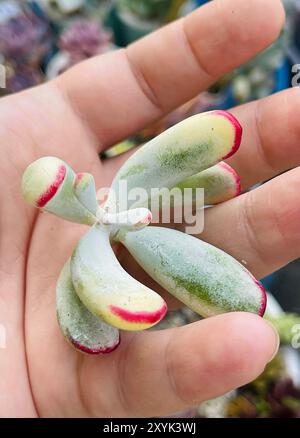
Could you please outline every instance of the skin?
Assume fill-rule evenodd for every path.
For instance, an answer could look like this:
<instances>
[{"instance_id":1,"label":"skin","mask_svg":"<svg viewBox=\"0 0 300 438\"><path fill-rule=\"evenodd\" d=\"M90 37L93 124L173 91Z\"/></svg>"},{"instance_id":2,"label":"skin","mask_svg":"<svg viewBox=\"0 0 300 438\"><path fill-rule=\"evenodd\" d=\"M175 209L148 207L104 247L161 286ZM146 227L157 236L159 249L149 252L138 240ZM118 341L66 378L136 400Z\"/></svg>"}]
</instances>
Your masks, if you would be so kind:
<instances>
[{"instance_id":1,"label":"skin","mask_svg":"<svg viewBox=\"0 0 300 438\"><path fill-rule=\"evenodd\" d=\"M244 62L271 43L278 35L283 25L284 14L280 0L215 0L187 17L132 45L128 49L98 57L75 67L55 81L0 101L1 160L0 165L1 190L0 293L0 322L7 330L7 349L0 349L0 416L50 417L101 416L157 416L179 411L249 382L260 374L277 350L278 338L271 326L259 317L245 313L226 314L184 327L161 332L123 333L121 347L108 356L89 357L78 353L69 346L60 334L55 315L55 285L59 272L85 228L65 222L51 215L38 213L22 201L20 190L21 175L28 164L42 155L56 155L67 161L77 172L86 171L95 174L97 187L108 186L126 155L101 164L96 153L153 121L202 90L226 72ZM300 98L299 90L289 90L275 96L232 110L244 126L245 134L240 151L228 161L241 176L243 188L281 174L259 189L216 207L207 214L204 238L248 263L247 267L257 276L265 275L300 256L300 207L298 190L300 177L299 123L296 109ZM146 279L132 262L127 268L139 278Z\"/></svg>"}]
</instances>

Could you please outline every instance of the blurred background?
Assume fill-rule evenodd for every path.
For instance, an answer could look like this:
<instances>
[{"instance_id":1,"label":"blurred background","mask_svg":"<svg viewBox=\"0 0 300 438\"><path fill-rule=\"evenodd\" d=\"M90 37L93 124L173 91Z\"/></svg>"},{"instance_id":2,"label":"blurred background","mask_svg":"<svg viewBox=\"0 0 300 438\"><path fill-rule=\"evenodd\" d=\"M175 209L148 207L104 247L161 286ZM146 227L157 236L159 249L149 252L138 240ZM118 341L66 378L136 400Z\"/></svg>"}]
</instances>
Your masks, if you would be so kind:
<instances>
[{"instance_id":1,"label":"blurred background","mask_svg":"<svg viewBox=\"0 0 300 438\"><path fill-rule=\"evenodd\" d=\"M210 0L27 0L0 0L0 96L17 92L41 83L55 77L73 65L92 56L123 47ZM189 417L300 417L300 261L296 261L262 281L270 294L267 316L279 329L282 345L279 353L260 378L251 384L218 399L203 404L198 408L177 415ZM300 0L284 0L287 13L287 24L278 41L254 59L223 78L209 89L153 125L120 143L103 154L103 159L122 153L151 138L172 125L193 114L212 109L227 109L233 106L266 96L296 84L297 75L300 71ZM161 323L160 328L182 325L200 318L187 309L172 313Z\"/></svg>"}]
</instances>

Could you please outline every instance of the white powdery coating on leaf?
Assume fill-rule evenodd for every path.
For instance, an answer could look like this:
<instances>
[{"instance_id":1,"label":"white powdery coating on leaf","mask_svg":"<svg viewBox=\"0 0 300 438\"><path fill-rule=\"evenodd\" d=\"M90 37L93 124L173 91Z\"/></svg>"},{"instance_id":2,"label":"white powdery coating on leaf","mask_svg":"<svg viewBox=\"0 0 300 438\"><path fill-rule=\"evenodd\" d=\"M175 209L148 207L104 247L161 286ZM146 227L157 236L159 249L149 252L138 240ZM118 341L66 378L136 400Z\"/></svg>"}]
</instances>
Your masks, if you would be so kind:
<instances>
[{"instance_id":1,"label":"white powdery coating on leaf","mask_svg":"<svg viewBox=\"0 0 300 438\"><path fill-rule=\"evenodd\" d=\"M118 261L110 245L108 232L99 225L95 225L89 231L80 241L73 254L71 260L71 273L74 286L76 292L86 307L94 314L101 317L104 321L116 327L126 330L137 330L147 328L158 322L158 320L149 323L123 320L112 312L111 305L129 312L156 312L163 308L164 304L163 300L158 294L136 280L127 273L122 267Z\"/></svg>"},{"instance_id":2,"label":"white powdery coating on leaf","mask_svg":"<svg viewBox=\"0 0 300 438\"><path fill-rule=\"evenodd\" d=\"M182 190L183 194L185 188L193 188L192 199L194 203L196 200L196 189L200 188L204 189L205 205L214 205L225 201L231 199L239 194L239 179L233 170L229 171L230 167L226 164L226 168L223 162L194 175L180 182L176 187Z\"/></svg>"},{"instance_id":3,"label":"white powdery coating on leaf","mask_svg":"<svg viewBox=\"0 0 300 438\"><path fill-rule=\"evenodd\" d=\"M218 249L189 235L171 229L155 227L149 227L136 233L127 233L123 243L143 268L161 285L192 309L204 316L209 316L213 314L239 310L259 313L262 299L262 291L248 271L238 262L229 255Z\"/></svg>"},{"instance_id":4,"label":"white powdery coating on leaf","mask_svg":"<svg viewBox=\"0 0 300 438\"><path fill-rule=\"evenodd\" d=\"M212 113L206 113L193 116L181 122L158 136L145 145L129 158L119 171L113 182L112 187L118 197L118 188L120 181L126 180L129 190L133 188L145 188L150 195L151 188L171 188L184 179L214 165L230 152L234 144L235 138L235 128L228 119L220 115ZM106 204L112 208L110 198ZM130 206L139 206L138 202Z\"/></svg>"},{"instance_id":5,"label":"white powdery coating on leaf","mask_svg":"<svg viewBox=\"0 0 300 438\"><path fill-rule=\"evenodd\" d=\"M35 205L38 200L42 194L46 192L53 182L55 181L59 167L65 164L61 159L54 157L43 157L35 161L28 166L23 175L22 182L22 192L25 200L29 203Z\"/></svg>"},{"instance_id":6,"label":"white powdery coating on leaf","mask_svg":"<svg viewBox=\"0 0 300 438\"><path fill-rule=\"evenodd\" d=\"M97 215L98 207L97 197L95 183L93 175L86 173L76 174L76 178L74 184L74 191L76 196L82 205L95 216Z\"/></svg>"},{"instance_id":7,"label":"white powdery coating on leaf","mask_svg":"<svg viewBox=\"0 0 300 438\"><path fill-rule=\"evenodd\" d=\"M90 313L81 302L74 289L72 282L70 270L70 261L68 261L61 272L57 285L57 311L59 323L63 333L71 342L76 343L82 348L98 351L103 351L111 349L117 345L119 341L119 331L113 327L108 325Z\"/></svg>"},{"instance_id":8,"label":"white powdery coating on leaf","mask_svg":"<svg viewBox=\"0 0 300 438\"><path fill-rule=\"evenodd\" d=\"M82 224L91 225L96 222L96 218L93 213L88 210L79 200L76 196L74 190L74 184L76 175L70 167L64 162L66 169L66 175L63 182L58 189L56 195L45 204L44 210L48 212L56 215L65 219L73 222Z\"/></svg>"}]
</instances>

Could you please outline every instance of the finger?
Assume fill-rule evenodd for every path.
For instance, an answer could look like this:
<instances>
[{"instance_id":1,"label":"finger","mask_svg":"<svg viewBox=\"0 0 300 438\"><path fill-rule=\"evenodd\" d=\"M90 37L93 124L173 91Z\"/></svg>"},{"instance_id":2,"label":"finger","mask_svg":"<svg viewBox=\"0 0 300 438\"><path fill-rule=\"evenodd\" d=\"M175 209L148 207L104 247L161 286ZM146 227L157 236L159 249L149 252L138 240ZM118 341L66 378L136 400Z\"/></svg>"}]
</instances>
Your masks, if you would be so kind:
<instances>
[{"instance_id":1,"label":"finger","mask_svg":"<svg viewBox=\"0 0 300 438\"><path fill-rule=\"evenodd\" d=\"M110 386L110 401L115 409L110 415L125 417L168 415L199 404L203 401L214 398L251 381L259 375L278 349L278 337L271 325L258 317L247 313L226 314L180 328L154 332L145 332L133 337L130 342L124 344L114 354L115 372L109 377L113 380L106 383L99 369L99 360L92 358L85 370L82 380L90 391L89 399L94 401L93 411L97 416L97 408L102 407L106 384ZM103 360L109 361L110 357Z\"/></svg>"},{"instance_id":2,"label":"finger","mask_svg":"<svg viewBox=\"0 0 300 438\"><path fill-rule=\"evenodd\" d=\"M243 189L247 189L255 184L263 182L300 164L300 149L299 145L300 131L300 126L298 120L298 114L295 110L298 106L300 102L300 88L296 87L257 101L230 110L237 118L243 127L243 136L242 143L237 153L227 161L237 172L241 179ZM104 162L105 171L112 170L113 175L118 170L123 163L135 151L132 150L127 153Z\"/></svg>"},{"instance_id":3,"label":"finger","mask_svg":"<svg viewBox=\"0 0 300 438\"><path fill-rule=\"evenodd\" d=\"M284 11L280 0L216 0L204 6L188 16L167 26L125 49L94 58L78 65L57 79L57 83L66 98L73 108L92 129L101 144L102 149L140 129L198 93L224 74L247 60L266 47L279 35L284 19Z\"/></svg>"},{"instance_id":4,"label":"finger","mask_svg":"<svg viewBox=\"0 0 300 438\"><path fill-rule=\"evenodd\" d=\"M270 181L259 188L218 206L206 211L204 232L199 237L226 251L243 263L257 278L261 278L277 270L300 256L300 234L299 230L300 216L299 190L300 178L300 168L296 168Z\"/></svg>"},{"instance_id":5,"label":"finger","mask_svg":"<svg viewBox=\"0 0 300 438\"><path fill-rule=\"evenodd\" d=\"M265 181L287 170L300 165L300 149L299 145L300 127L297 113L295 110L300 102L300 89L297 87L249 104L237 108L231 111L239 120L244 129L243 136L243 140L239 151L227 161L238 173L241 178L243 189L247 188L257 183Z\"/></svg>"}]
</instances>

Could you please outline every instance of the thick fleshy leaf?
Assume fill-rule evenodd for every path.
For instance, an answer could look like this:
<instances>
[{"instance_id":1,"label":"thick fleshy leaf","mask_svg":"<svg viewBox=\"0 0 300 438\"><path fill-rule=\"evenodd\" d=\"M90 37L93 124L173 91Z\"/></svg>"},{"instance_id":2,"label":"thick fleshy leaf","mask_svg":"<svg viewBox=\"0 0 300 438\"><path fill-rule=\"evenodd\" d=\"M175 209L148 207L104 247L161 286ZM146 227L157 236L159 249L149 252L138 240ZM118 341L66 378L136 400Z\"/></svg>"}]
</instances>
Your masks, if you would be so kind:
<instances>
[{"instance_id":1,"label":"thick fleshy leaf","mask_svg":"<svg viewBox=\"0 0 300 438\"><path fill-rule=\"evenodd\" d=\"M153 214L157 214L158 210L173 208L181 208L189 205L199 207L214 205L224 202L237 196L241 193L241 185L239 175L227 163L222 162L210 168L188 178L178 184L173 189L160 191L159 196L151 198L148 207ZM197 191L202 188L204 192L200 191Z\"/></svg>"},{"instance_id":2,"label":"thick fleshy leaf","mask_svg":"<svg viewBox=\"0 0 300 438\"><path fill-rule=\"evenodd\" d=\"M120 265L111 247L107 230L96 224L79 242L71 258L71 274L74 287L83 304L95 315L100 317L107 323L124 330L142 330L151 327L160 321L166 313L167 307L163 299L156 293L131 277Z\"/></svg>"},{"instance_id":3,"label":"thick fleshy leaf","mask_svg":"<svg viewBox=\"0 0 300 438\"><path fill-rule=\"evenodd\" d=\"M150 226L138 232L125 233L121 240L131 254L149 275L168 291L196 312L205 317L221 313L235 311L245 311L264 315L266 303L266 295L262 286L243 265L224 252L196 238L172 229Z\"/></svg>"},{"instance_id":4,"label":"thick fleshy leaf","mask_svg":"<svg viewBox=\"0 0 300 438\"><path fill-rule=\"evenodd\" d=\"M75 348L83 352L90 354L108 353L112 351L118 346L120 341L119 337L119 333L117 329L105 323L100 319L90 313L80 300L74 289L71 277L70 266L70 260L65 265L58 279L56 292L57 310L58 321L63 334Z\"/></svg>"},{"instance_id":5,"label":"thick fleshy leaf","mask_svg":"<svg viewBox=\"0 0 300 438\"><path fill-rule=\"evenodd\" d=\"M124 181L126 181L128 193L132 188L144 188L150 198L152 188L172 188L186 178L211 167L223 159L227 158L236 152L241 143L242 129L235 117L224 111L214 111L193 116L170 128L149 142L132 155L121 168L115 178L112 185L113 193L109 197L106 205L110 209L123 209L122 199ZM145 199L128 201L129 208L145 205Z\"/></svg>"},{"instance_id":6,"label":"thick fleshy leaf","mask_svg":"<svg viewBox=\"0 0 300 438\"><path fill-rule=\"evenodd\" d=\"M194 203L196 199L196 189L200 188L204 189L204 201L205 205L213 205L224 202L237 196L241 193L241 183L238 175L233 168L224 162L222 162L208 169L190 177L179 183L176 187L181 189L181 190L184 195L184 189L188 188L192 188L192 199Z\"/></svg>"},{"instance_id":7,"label":"thick fleshy leaf","mask_svg":"<svg viewBox=\"0 0 300 438\"><path fill-rule=\"evenodd\" d=\"M74 187L74 191L76 196L80 202L85 208L96 216L97 215L98 207L97 197L95 183L93 175L86 173L78 173L75 178Z\"/></svg>"},{"instance_id":8,"label":"thick fleshy leaf","mask_svg":"<svg viewBox=\"0 0 300 438\"><path fill-rule=\"evenodd\" d=\"M44 157L37 160L28 166L23 175L22 182L22 193L25 200L30 204L43 210L56 215L70 221L83 224L90 225L94 224L96 220L95 215L84 206L75 195L74 190L74 184L76 176L72 169L63 161L55 157Z\"/></svg>"}]
</instances>

